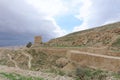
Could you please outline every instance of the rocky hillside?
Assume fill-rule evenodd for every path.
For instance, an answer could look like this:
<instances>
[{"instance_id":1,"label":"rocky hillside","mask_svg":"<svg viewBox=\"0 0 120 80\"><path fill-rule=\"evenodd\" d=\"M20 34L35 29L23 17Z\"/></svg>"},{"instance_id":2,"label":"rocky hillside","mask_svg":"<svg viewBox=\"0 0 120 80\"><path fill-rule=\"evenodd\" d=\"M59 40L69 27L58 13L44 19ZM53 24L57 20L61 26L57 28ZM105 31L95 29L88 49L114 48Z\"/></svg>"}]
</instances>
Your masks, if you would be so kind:
<instances>
[{"instance_id":1,"label":"rocky hillside","mask_svg":"<svg viewBox=\"0 0 120 80\"><path fill-rule=\"evenodd\" d=\"M87 66L81 66L79 65L75 62L70 60L70 53L69 55L68 50L69 49L59 48L45 48L47 47L42 48L36 47L38 48L20 49L0 49L0 80L120 80L120 75L119 71L117 72L113 72L105 71L97 69L88 68ZM77 59L79 58L75 57L72 54L72 56ZM72 49L70 48L69 48L70 51ZM97 60L96 60L94 61L99 61ZM99 64L100 60L98 63ZM118 64L117 66L119 67ZM90 60L90 57L89 58Z\"/></svg>"},{"instance_id":2,"label":"rocky hillside","mask_svg":"<svg viewBox=\"0 0 120 80\"><path fill-rule=\"evenodd\" d=\"M10 49L0 49L0 80L7 80L5 79L1 79L2 75L8 75L8 78L9 80L9 75L11 76L12 75L19 74L21 75L17 76L23 79L18 79L21 80L73 80L73 78L68 76L67 75L64 71L63 69L67 67L68 63L70 64L70 63L66 57L65 59L64 52L66 52L66 50L61 50L55 51L50 49L50 50L39 48L32 48L28 49L26 48L24 49L16 49L18 50ZM31 76L43 78L45 79L39 79L35 78L29 79L30 78L30 73L31 75ZM13 75L10 80L18 80L15 76L14 77ZM59 54L59 53L63 53L64 54ZM25 77L25 76L29 76L29 77ZM12 79L13 76L14 79ZM8 74L9 72L10 74ZM6 78L7 76L5 76ZM9 67L6 67L7 66ZM24 79L25 78L27 79Z\"/></svg>"},{"instance_id":3,"label":"rocky hillside","mask_svg":"<svg viewBox=\"0 0 120 80\"><path fill-rule=\"evenodd\" d=\"M80 47L78 46L82 47L80 46L96 47L108 46L111 47L120 48L120 22L115 23L106 25L91 29L81 31L69 34L65 36L58 38L50 40L47 44L46 42L46 45L53 46L57 46L66 47L75 46Z\"/></svg>"}]
</instances>

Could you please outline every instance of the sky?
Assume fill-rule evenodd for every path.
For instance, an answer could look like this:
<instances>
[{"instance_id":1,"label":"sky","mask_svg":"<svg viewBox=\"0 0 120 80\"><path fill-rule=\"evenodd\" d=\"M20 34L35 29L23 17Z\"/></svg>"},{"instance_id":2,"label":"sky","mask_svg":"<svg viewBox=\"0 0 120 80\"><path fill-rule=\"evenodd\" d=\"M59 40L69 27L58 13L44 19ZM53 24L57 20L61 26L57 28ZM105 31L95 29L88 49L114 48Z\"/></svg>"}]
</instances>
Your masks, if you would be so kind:
<instances>
[{"instance_id":1,"label":"sky","mask_svg":"<svg viewBox=\"0 0 120 80\"><path fill-rule=\"evenodd\" d=\"M31 42L33 42L34 36L38 36L41 35L43 39L43 41L47 41L53 38L63 36L72 32L74 32L91 28L115 22L119 22L120 20L120 0L0 0L0 46L19 45L25 44L30 41Z\"/></svg>"}]
</instances>

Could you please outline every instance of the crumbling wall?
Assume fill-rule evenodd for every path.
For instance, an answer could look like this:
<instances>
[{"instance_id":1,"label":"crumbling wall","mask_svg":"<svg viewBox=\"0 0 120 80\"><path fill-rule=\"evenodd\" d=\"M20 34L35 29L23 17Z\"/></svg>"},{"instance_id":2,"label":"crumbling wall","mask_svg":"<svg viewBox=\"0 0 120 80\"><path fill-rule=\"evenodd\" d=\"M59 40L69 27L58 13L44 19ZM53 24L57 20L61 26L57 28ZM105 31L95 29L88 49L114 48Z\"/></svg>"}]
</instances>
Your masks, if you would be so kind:
<instances>
[{"instance_id":1,"label":"crumbling wall","mask_svg":"<svg viewBox=\"0 0 120 80\"><path fill-rule=\"evenodd\" d=\"M77 66L86 66L91 68L100 69L111 71L116 71L116 72L120 70L120 57L107 56L107 55L94 54L85 52L75 51L70 51L69 54L69 59L77 64L79 65Z\"/></svg>"}]
</instances>

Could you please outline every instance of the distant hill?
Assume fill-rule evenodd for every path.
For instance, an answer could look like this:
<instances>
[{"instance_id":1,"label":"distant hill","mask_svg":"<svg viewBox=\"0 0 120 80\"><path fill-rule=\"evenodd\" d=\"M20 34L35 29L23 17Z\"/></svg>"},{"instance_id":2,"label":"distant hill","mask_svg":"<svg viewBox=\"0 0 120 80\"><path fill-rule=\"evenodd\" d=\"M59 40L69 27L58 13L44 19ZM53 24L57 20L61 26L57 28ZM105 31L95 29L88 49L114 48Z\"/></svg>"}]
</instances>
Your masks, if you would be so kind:
<instances>
[{"instance_id":1,"label":"distant hill","mask_svg":"<svg viewBox=\"0 0 120 80\"><path fill-rule=\"evenodd\" d=\"M71 47L72 45L72 47L77 46L77 47L82 46L97 47L107 46L111 47L120 48L120 22L116 22L118 23L114 23L105 25L91 29L80 31L68 34L68 35L54 39L53 39L46 43L46 45L51 46Z\"/></svg>"}]
</instances>

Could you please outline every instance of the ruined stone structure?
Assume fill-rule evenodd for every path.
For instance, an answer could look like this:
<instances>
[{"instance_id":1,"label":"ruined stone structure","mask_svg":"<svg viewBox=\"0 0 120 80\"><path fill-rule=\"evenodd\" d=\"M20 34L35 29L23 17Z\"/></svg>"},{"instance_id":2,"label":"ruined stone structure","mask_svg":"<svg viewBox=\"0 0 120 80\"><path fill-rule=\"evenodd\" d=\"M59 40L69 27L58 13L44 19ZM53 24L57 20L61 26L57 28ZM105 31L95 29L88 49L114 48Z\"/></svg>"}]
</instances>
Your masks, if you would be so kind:
<instances>
[{"instance_id":1,"label":"ruined stone structure","mask_svg":"<svg viewBox=\"0 0 120 80\"><path fill-rule=\"evenodd\" d=\"M40 36L35 36L34 39L34 44L41 44L42 42L42 37Z\"/></svg>"},{"instance_id":2,"label":"ruined stone structure","mask_svg":"<svg viewBox=\"0 0 120 80\"><path fill-rule=\"evenodd\" d=\"M73 50L69 52L69 59L75 63L81 66L85 66L96 69L106 70L111 71L115 71L116 72L120 70L120 57L116 56L111 56L98 54L90 53L86 52L76 51Z\"/></svg>"}]
</instances>

